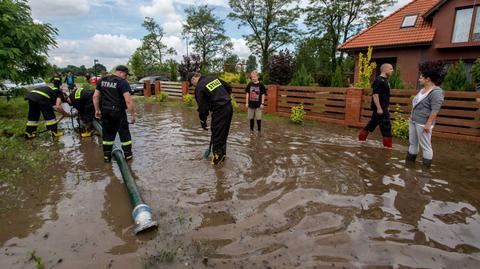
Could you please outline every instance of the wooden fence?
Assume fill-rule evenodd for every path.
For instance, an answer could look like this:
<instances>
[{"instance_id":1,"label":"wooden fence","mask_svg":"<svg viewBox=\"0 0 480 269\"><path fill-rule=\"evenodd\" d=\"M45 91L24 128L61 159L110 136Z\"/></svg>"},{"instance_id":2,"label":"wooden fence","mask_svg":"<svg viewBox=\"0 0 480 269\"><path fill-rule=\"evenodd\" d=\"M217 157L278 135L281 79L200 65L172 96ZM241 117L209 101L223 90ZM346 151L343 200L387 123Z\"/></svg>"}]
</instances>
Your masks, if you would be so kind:
<instances>
[{"instance_id":1,"label":"wooden fence","mask_svg":"<svg viewBox=\"0 0 480 269\"><path fill-rule=\"evenodd\" d=\"M355 88L344 88L268 85L265 112L282 116L289 116L291 108L296 105L303 104L307 119L317 120L356 127L363 127L368 121L372 113L370 109L371 95L371 90L366 90ZM445 91L445 100L437 118L433 134L434 136L452 139L480 142L480 92L461 92ZM416 90L392 90L390 111L392 118L396 117L395 110L397 106L400 110L398 115L408 118L411 108L412 97L416 94ZM188 87L187 82L161 82L155 92L166 91L170 99L180 101L185 94L194 94L194 89ZM232 84L232 94L241 110L246 110L245 103L245 84ZM151 84L146 83L146 88Z\"/></svg>"}]
</instances>

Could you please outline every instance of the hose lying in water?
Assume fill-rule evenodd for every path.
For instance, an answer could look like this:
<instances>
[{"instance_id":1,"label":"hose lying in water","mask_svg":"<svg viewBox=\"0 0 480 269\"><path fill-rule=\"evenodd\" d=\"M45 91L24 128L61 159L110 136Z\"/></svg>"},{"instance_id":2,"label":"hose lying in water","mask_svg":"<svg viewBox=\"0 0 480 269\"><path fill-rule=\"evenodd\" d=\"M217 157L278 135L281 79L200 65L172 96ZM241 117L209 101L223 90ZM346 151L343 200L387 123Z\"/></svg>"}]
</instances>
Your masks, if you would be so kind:
<instances>
[{"instance_id":1,"label":"hose lying in water","mask_svg":"<svg viewBox=\"0 0 480 269\"><path fill-rule=\"evenodd\" d=\"M122 176L124 182L133 208L132 216L136 225L134 229L135 234L148 229L158 226L157 222L152 220L152 211L151 207L146 204L143 200L134 179L126 160L125 160L123 152L116 144L113 144L112 156L116 161L120 169ZM94 126L101 135L102 132L102 126L98 121L94 120L93 123Z\"/></svg>"}]
</instances>

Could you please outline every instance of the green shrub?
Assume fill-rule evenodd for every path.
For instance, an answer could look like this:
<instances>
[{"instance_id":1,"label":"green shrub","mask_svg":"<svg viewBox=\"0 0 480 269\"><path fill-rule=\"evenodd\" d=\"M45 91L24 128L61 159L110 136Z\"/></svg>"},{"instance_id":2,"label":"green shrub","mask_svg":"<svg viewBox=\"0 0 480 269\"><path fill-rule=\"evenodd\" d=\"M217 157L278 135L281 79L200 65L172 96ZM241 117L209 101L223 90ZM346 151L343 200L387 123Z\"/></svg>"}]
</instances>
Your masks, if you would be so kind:
<instances>
[{"instance_id":1,"label":"green shrub","mask_svg":"<svg viewBox=\"0 0 480 269\"><path fill-rule=\"evenodd\" d=\"M183 101L186 106L193 106L194 99L192 95L188 94L187 94L183 96Z\"/></svg>"},{"instance_id":2,"label":"green shrub","mask_svg":"<svg viewBox=\"0 0 480 269\"><path fill-rule=\"evenodd\" d=\"M463 91L470 90L471 88L471 84L468 80L464 64L462 60L461 60L456 63L450 66L444 80L443 85L442 83L442 88L446 90L457 91Z\"/></svg>"},{"instance_id":3,"label":"green shrub","mask_svg":"<svg viewBox=\"0 0 480 269\"><path fill-rule=\"evenodd\" d=\"M358 72L358 80L355 86L359 88L367 89L371 88L371 83L370 79L372 76L376 68L376 64L375 62L371 62L371 60L373 49L374 48L370 47L369 46L368 51L366 56L363 55L363 53L359 53Z\"/></svg>"},{"instance_id":4,"label":"green shrub","mask_svg":"<svg viewBox=\"0 0 480 269\"><path fill-rule=\"evenodd\" d=\"M310 84L314 82L314 81L313 77L309 74L307 70L303 64L301 64L300 67L295 74L293 79L290 85L295 86L310 86Z\"/></svg>"},{"instance_id":5,"label":"green shrub","mask_svg":"<svg viewBox=\"0 0 480 269\"><path fill-rule=\"evenodd\" d=\"M480 88L478 88L480 84L480 58L476 58L478 59L474 62L474 64L472 68L472 76L473 80L477 83L477 90L480 90Z\"/></svg>"},{"instance_id":6,"label":"green shrub","mask_svg":"<svg viewBox=\"0 0 480 269\"><path fill-rule=\"evenodd\" d=\"M239 83L240 78L240 74L237 74L225 72L226 73L221 74L219 78L226 82L230 84L235 84Z\"/></svg>"},{"instance_id":7,"label":"green shrub","mask_svg":"<svg viewBox=\"0 0 480 269\"><path fill-rule=\"evenodd\" d=\"M395 107L394 118L395 118L392 122L392 128L393 136L404 139L408 139L409 137L409 120L403 116L403 112L398 104Z\"/></svg>"},{"instance_id":8,"label":"green shrub","mask_svg":"<svg viewBox=\"0 0 480 269\"><path fill-rule=\"evenodd\" d=\"M239 110L239 106L237 102L236 101L235 96L231 95L231 102L234 112L238 112Z\"/></svg>"},{"instance_id":9,"label":"green shrub","mask_svg":"<svg viewBox=\"0 0 480 269\"><path fill-rule=\"evenodd\" d=\"M242 67L240 74L239 75L239 83L242 84L246 84L247 82L246 74L245 73Z\"/></svg>"},{"instance_id":10,"label":"green shrub","mask_svg":"<svg viewBox=\"0 0 480 269\"><path fill-rule=\"evenodd\" d=\"M398 65L389 79L390 88L393 89L405 89L406 87L405 83L404 82L401 78L401 73L400 68Z\"/></svg>"},{"instance_id":11,"label":"green shrub","mask_svg":"<svg viewBox=\"0 0 480 269\"><path fill-rule=\"evenodd\" d=\"M291 113L290 118L291 122L298 124L302 124L303 123L306 112L304 110L303 104L299 104L301 105L293 106L291 109Z\"/></svg>"},{"instance_id":12,"label":"green shrub","mask_svg":"<svg viewBox=\"0 0 480 269\"><path fill-rule=\"evenodd\" d=\"M159 96L156 96L157 100L157 101L162 102L163 102L167 101L168 97L168 93L166 92L161 91Z\"/></svg>"}]
</instances>

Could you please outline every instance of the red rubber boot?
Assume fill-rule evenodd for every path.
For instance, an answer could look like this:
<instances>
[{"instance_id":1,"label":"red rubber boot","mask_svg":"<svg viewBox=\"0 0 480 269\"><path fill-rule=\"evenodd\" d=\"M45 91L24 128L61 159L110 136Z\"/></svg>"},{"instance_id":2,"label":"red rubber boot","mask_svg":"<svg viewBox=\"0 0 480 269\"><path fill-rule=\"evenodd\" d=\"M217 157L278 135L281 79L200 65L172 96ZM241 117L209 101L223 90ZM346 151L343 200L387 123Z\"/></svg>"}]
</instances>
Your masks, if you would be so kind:
<instances>
[{"instance_id":1,"label":"red rubber boot","mask_svg":"<svg viewBox=\"0 0 480 269\"><path fill-rule=\"evenodd\" d=\"M391 148L393 147L392 143L393 145L393 141L392 137L383 137L383 144L385 148Z\"/></svg>"},{"instance_id":2,"label":"red rubber boot","mask_svg":"<svg viewBox=\"0 0 480 269\"><path fill-rule=\"evenodd\" d=\"M369 132L363 129L359 132L358 139L360 141L366 141L366 140L368 136Z\"/></svg>"}]
</instances>

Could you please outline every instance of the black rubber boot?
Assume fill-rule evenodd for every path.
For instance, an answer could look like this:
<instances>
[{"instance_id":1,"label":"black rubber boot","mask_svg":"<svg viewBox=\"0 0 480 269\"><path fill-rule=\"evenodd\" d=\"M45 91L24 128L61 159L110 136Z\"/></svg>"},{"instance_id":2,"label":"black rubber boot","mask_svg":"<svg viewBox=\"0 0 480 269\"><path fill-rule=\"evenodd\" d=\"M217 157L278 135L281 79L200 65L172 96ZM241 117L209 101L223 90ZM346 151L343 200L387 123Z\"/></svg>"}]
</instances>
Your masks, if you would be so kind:
<instances>
[{"instance_id":1,"label":"black rubber boot","mask_svg":"<svg viewBox=\"0 0 480 269\"><path fill-rule=\"evenodd\" d=\"M106 163L110 163L111 161L111 152L104 152L104 162Z\"/></svg>"},{"instance_id":2,"label":"black rubber boot","mask_svg":"<svg viewBox=\"0 0 480 269\"><path fill-rule=\"evenodd\" d=\"M250 119L250 129L253 133L254 129L254 119Z\"/></svg>"},{"instance_id":3,"label":"black rubber boot","mask_svg":"<svg viewBox=\"0 0 480 269\"><path fill-rule=\"evenodd\" d=\"M257 124L258 132L261 132L261 120L257 120Z\"/></svg>"},{"instance_id":4,"label":"black rubber boot","mask_svg":"<svg viewBox=\"0 0 480 269\"><path fill-rule=\"evenodd\" d=\"M426 168L430 168L432 163L432 160L430 159L425 159L425 157L422 161L423 166Z\"/></svg>"},{"instance_id":5,"label":"black rubber boot","mask_svg":"<svg viewBox=\"0 0 480 269\"><path fill-rule=\"evenodd\" d=\"M415 162L417 156L418 155L414 154L407 153L406 160L408 162Z\"/></svg>"},{"instance_id":6,"label":"black rubber boot","mask_svg":"<svg viewBox=\"0 0 480 269\"><path fill-rule=\"evenodd\" d=\"M133 159L133 155L131 151L124 151L124 156L127 162L128 161L129 161Z\"/></svg>"}]
</instances>

